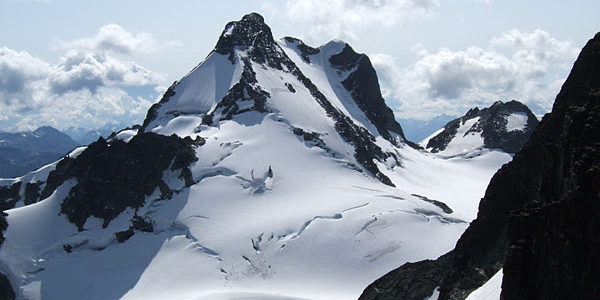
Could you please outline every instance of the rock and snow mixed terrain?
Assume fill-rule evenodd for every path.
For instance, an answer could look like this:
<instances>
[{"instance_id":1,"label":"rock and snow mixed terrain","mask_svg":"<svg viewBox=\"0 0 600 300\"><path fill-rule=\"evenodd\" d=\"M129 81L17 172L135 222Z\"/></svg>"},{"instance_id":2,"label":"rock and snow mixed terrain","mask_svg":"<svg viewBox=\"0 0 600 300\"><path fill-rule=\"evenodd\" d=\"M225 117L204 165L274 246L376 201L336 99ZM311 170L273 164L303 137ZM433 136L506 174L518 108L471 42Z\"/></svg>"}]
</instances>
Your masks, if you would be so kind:
<instances>
[{"instance_id":1,"label":"rock and snow mixed terrain","mask_svg":"<svg viewBox=\"0 0 600 300\"><path fill-rule=\"evenodd\" d=\"M14 208L6 211L7 225L0 251L0 270L6 275L18 297L25 299L241 299L355 299L370 282L405 262L436 258L451 249L477 213L478 203L493 173L512 156L502 151L481 151L479 156L446 158L437 154L428 153L407 142L400 126L380 95L376 74L366 54L356 54L348 44L335 40L315 49L292 37L274 41L261 16L251 13L239 21L228 23L215 48L202 63L168 89L161 101L151 108L142 127L130 129L75 150L60 161L19 178L0 180L0 200L12 203ZM508 123L517 129L518 115Z\"/></svg>"},{"instance_id":2,"label":"rock and snow mixed terrain","mask_svg":"<svg viewBox=\"0 0 600 300\"><path fill-rule=\"evenodd\" d=\"M600 207L600 98L600 32L584 46L556 99L551 113L545 115L524 147L493 176L479 205L478 214L458 241L454 249L436 259L404 264L369 285L361 295L360 300L415 299L490 299L600 299L600 272L597 267L597 255L600 251L600 221L598 214ZM505 120L508 128L522 128L524 117L516 115Z\"/></svg>"},{"instance_id":3,"label":"rock and snow mixed terrain","mask_svg":"<svg viewBox=\"0 0 600 300\"><path fill-rule=\"evenodd\" d=\"M514 100L505 103L498 101L491 106L483 109L475 108L470 110L463 116L448 122L443 128L421 141L419 145L431 152L450 157L459 155L466 156L473 155L481 150L487 149L498 150L509 153L517 153L529 139L533 131L539 122L533 113L523 104Z\"/></svg>"}]
</instances>

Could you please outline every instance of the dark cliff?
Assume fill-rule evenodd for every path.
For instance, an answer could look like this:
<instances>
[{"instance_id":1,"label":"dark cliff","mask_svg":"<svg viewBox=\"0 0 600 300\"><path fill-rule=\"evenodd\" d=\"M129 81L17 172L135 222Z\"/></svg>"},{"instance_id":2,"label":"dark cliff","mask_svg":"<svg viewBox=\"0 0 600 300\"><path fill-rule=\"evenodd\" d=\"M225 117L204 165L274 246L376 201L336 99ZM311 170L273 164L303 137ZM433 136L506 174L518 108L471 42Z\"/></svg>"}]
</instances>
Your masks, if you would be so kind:
<instances>
[{"instance_id":1,"label":"dark cliff","mask_svg":"<svg viewBox=\"0 0 600 300\"><path fill-rule=\"evenodd\" d=\"M458 241L455 249L437 259L404 265L372 283L363 293L360 299L422 299L432 294L435 287L440 287L440 299L464 299L472 291L483 284L500 269L504 267L502 299L600 299L600 271L597 267L600 248L600 230L598 214L600 210L600 104L600 32L584 48L556 99L552 112L543 118L530 140L511 162L503 166L493 177L480 204L478 215Z\"/></svg>"}]
</instances>

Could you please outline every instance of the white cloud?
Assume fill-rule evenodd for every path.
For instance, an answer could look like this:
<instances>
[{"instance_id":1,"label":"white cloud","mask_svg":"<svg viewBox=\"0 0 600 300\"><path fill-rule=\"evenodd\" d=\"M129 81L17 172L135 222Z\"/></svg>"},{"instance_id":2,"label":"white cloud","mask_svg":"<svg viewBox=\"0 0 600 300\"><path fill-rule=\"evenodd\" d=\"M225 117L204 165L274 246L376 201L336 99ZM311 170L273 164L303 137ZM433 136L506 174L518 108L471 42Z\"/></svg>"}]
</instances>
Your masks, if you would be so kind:
<instances>
[{"instance_id":1,"label":"white cloud","mask_svg":"<svg viewBox=\"0 0 600 300\"><path fill-rule=\"evenodd\" d=\"M100 28L97 34L92 37L85 38L68 41L58 41L59 48L70 49L76 49L87 50L99 53L112 52L122 54L145 53L150 53L155 52L169 46L180 46L181 42L175 41L159 42L149 33L142 32L134 34L124 29L120 26L116 24L109 24Z\"/></svg>"},{"instance_id":2,"label":"white cloud","mask_svg":"<svg viewBox=\"0 0 600 300\"><path fill-rule=\"evenodd\" d=\"M414 47L419 59L414 64L404 68L399 68L390 57L383 55L374 56L373 62L380 76L384 92L387 96L388 103L397 104L395 110L400 117L407 118L427 119L442 113L458 115L475 106L486 106L497 100L509 100L514 99L524 102L537 114L542 114L550 110L555 97L579 51L568 42L555 39L546 32L538 29L530 33L523 33L517 30L512 30L492 39L487 48L470 47L464 50L454 51L442 48L433 53L422 46Z\"/></svg>"},{"instance_id":3,"label":"white cloud","mask_svg":"<svg viewBox=\"0 0 600 300\"><path fill-rule=\"evenodd\" d=\"M355 34L358 29L396 26L408 19L422 16L439 5L438 0L333 0L329 1L315 0L286 0L282 16L287 20L292 20L299 26L307 28L307 36L314 37L323 37L327 39L340 38L354 40L358 38Z\"/></svg>"},{"instance_id":4,"label":"white cloud","mask_svg":"<svg viewBox=\"0 0 600 300\"><path fill-rule=\"evenodd\" d=\"M78 40L72 43L62 44L70 47L58 61L53 64L35 57L25 51L16 51L7 47L0 48L0 110L3 114L0 118L0 129L10 131L30 129L47 124L62 129L72 126L76 127L93 128L102 126L106 123L122 123L141 122L148 108L161 92L154 89L164 84L163 76L123 57L136 51L148 51L158 42L145 33L133 34L116 25L109 25L101 28L99 33L93 37Z\"/></svg>"},{"instance_id":5,"label":"white cloud","mask_svg":"<svg viewBox=\"0 0 600 300\"><path fill-rule=\"evenodd\" d=\"M484 4L490 6L493 4L494 0L474 0L475 2Z\"/></svg>"},{"instance_id":6,"label":"white cloud","mask_svg":"<svg viewBox=\"0 0 600 300\"><path fill-rule=\"evenodd\" d=\"M113 87L118 86L137 86L153 84L160 82L162 77L131 61L125 61L112 56L94 53L84 53L77 50L72 50L65 55L54 69L52 74L48 79L50 86L55 93L62 94L69 91L75 91L87 89L93 93L100 87L105 86Z\"/></svg>"}]
</instances>

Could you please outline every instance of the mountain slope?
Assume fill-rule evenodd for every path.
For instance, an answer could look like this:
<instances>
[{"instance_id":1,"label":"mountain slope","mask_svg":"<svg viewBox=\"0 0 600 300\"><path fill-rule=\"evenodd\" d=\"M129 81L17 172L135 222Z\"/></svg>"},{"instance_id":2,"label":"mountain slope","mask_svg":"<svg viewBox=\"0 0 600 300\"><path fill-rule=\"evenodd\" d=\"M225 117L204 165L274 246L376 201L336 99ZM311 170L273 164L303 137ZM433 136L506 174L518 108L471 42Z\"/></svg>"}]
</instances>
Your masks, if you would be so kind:
<instances>
[{"instance_id":1,"label":"mountain slope","mask_svg":"<svg viewBox=\"0 0 600 300\"><path fill-rule=\"evenodd\" d=\"M365 284L389 271L393 261L411 261L436 257L450 249L475 215L477 203L492 173L511 158L509 154L491 151L473 159L440 159L406 145L400 126L393 119L378 90L376 75L365 55L357 54L345 42L333 41L315 49L291 37L276 42L259 14L251 14L226 26L215 48L202 63L168 89L161 101L151 108L141 129L128 129L78 149L56 163L17 179L0 180L15 208L7 210L6 240L0 246L0 266L19 296L32 298L101 299L229 298L234 297L336 299L356 298ZM23 198L28 183L38 183L39 191L25 204ZM453 188L461 182L465 186L458 191Z\"/></svg>"},{"instance_id":2,"label":"mountain slope","mask_svg":"<svg viewBox=\"0 0 600 300\"><path fill-rule=\"evenodd\" d=\"M0 132L0 177L15 177L26 173L56 160L68 152L76 147L79 144L65 134L49 126L43 126L32 132L20 132L14 133Z\"/></svg>"},{"instance_id":3,"label":"mountain slope","mask_svg":"<svg viewBox=\"0 0 600 300\"><path fill-rule=\"evenodd\" d=\"M493 177L480 204L478 215L458 241L455 249L435 260L426 260L404 265L372 283L364 292L360 299L423 299L438 290L440 299L465 299L469 294L487 281L503 267L502 299L594 299L600 297L600 290L597 285L600 275L596 265L599 241L597 212L600 192L598 183L600 150L599 144L600 116L600 33L586 44L556 99L552 112L544 117L529 141L510 163L503 166Z\"/></svg>"},{"instance_id":4,"label":"mountain slope","mask_svg":"<svg viewBox=\"0 0 600 300\"><path fill-rule=\"evenodd\" d=\"M480 111L477 107L468 111L465 115L449 122L439 131L420 142L421 146L432 152L447 156L468 154L473 151L485 148L492 149L499 149L508 153L517 153L529 139L538 122L537 118L533 114L528 107L517 101L513 100L505 103L498 101L491 106Z\"/></svg>"}]
</instances>

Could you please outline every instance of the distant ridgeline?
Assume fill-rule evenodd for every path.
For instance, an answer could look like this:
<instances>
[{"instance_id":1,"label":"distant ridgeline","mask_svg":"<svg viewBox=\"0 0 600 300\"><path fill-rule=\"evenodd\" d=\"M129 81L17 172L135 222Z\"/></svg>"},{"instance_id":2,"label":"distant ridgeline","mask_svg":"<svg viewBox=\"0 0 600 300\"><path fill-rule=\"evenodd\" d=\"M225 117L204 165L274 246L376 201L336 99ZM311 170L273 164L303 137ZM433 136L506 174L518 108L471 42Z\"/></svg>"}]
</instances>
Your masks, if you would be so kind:
<instances>
[{"instance_id":1,"label":"distant ridgeline","mask_svg":"<svg viewBox=\"0 0 600 300\"><path fill-rule=\"evenodd\" d=\"M79 145L69 136L49 126L44 126L32 131L27 131L14 133L0 132L0 178L14 177L19 176L36 169L44 165L55 161Z\"/></svg>"}]
</instances>

